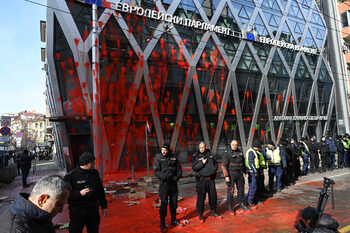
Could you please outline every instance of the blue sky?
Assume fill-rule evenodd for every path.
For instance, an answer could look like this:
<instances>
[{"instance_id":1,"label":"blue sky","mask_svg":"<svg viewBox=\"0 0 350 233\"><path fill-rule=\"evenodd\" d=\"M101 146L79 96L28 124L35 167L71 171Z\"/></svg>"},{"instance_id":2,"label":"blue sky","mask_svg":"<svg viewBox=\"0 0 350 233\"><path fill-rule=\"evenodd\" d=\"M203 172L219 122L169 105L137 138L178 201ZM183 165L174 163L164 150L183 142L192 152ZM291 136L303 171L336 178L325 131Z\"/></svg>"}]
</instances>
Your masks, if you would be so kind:
<instances>
[{"instance_id":1,"label":"blue sky","mask_svg":"<svg viewBox=\"0 0 350 233\"><path fill-rule=\"evenodd\" d=\"M7 113L17 113L24 110L35 110L41 113L45 113L45 98L44 94L45 88L45 73L41 70L42 66L40 49L46 45L40 41L40 20L46 20L46 8L23 0L18 0L6 1L2 0L0 10L0 22L1 26L0 35L0 84L1 88L0 97L0 114ZM46 0L33 0L36 2L46 5Z\"/></svg>"}]
</instances>

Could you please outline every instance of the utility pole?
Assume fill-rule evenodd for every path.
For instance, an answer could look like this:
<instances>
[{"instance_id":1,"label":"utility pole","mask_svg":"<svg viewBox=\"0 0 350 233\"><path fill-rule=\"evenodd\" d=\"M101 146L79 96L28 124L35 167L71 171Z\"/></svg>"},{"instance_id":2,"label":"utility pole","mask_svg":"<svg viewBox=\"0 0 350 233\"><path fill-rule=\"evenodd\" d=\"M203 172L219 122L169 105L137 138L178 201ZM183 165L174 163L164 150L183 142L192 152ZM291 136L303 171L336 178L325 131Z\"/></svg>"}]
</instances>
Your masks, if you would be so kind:
<instances>
[{"instance_id":1,"label":"utility pole","mask_svg":"<svg viewBox=\"0 0 350 233\"><path fill-rule=\"evenodd\" d=\"M92 71L93 93L93 133L94 153L96 157L100 162L100 174L102 182L103 180L103 167L102 146L102 139L101 124L102 118L101 114L100 95L100 91L99 56L99 34L98 30L99 30L97 15L97 6L96 1L92 5L92 23L93 27L92 30Z\"/></svg>"}]
</instances>

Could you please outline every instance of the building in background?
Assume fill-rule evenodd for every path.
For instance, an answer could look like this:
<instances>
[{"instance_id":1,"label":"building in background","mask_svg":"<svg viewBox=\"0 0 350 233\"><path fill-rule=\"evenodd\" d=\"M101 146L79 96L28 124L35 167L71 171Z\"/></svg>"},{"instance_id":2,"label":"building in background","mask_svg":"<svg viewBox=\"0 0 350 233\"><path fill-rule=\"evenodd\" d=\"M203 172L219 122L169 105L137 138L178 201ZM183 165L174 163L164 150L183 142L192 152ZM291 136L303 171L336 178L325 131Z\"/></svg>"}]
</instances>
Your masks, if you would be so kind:
<instances>
[{"instance_id":1,"label":"building in background","mask_svg":"<svg viewBox=\"0 0 350 233\"><path fill-rule=\"evenodd\" d=\"M336 81L324 51L328 32L326 22L315 0L233 0L229 1L191 0L133 0L98 7L100 88L102 123L102 160L105 173L117 173L121 170L146 167L146 152L145 139L147 122L150 127L148 147L152 156L164 141L169 143L182 162L189 162L200 141L204 140L212 151L219 156L234 137L240 141L244 150L250 147L253 139L278 141L282 137L299 139L304 136L344 133L349 130L347 117L335 111L342 108L343 98L336 95ZM92 128L93 97L92 92L92 14L91 5L72 0L48 0L46 31L47 96L56 139L60 149L60 154L68 169L74 168L82 151L93 151Z\"/></svg>"},{"instance_id":2,"label":"building in background","mask_svg":"<svg viewBox=\"0 0 350 233\"><path fill-rule=\"evenodd\" d=\"M347 73L348 74L344 75L345 80L344 80L347 92L347 98L350 105L350 81L349 77L350 69L350 1L346 0L341 0L343 1L338 1L338 4L339 18L341 22L339 24L341 32L343 46L342 47L343 52L345 56L346 69Z\"/></svg>"}]
</instances>

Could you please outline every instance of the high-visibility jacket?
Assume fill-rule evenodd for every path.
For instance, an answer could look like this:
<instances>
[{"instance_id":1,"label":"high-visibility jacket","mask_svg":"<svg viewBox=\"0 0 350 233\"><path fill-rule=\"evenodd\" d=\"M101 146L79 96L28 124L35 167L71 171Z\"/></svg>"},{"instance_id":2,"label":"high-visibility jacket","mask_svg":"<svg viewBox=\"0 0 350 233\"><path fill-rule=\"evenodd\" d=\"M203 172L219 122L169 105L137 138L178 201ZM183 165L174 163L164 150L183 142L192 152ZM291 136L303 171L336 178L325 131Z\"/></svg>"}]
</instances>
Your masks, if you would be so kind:
<instances>
[{"instance_id":1,"label":"high-visibility jacket","mask_svg":"<svg viewBox=\"0 0 350 233\"><path fill-rule=\"evenodd\" d=\"M260 164L259 161L259 157L257 151L256 151L252 148L250 148L246 153L245 163L247 168L249 172L253 172L253 168L252 170L251 167L249 165L249 153L252 152L253 152L255 156L254 161L255 168L258 169Z\"/></svg>"},{"instance_id":2,"label":"high-visibility jacket","mask_svg":"<svg viewBox=\"0 0 350 233\"><path fill-rule=\"evenodd\" d=\"M268 148L266 148L266 153L270 158L271 156L271 160L268 161L268 164L271 165L281 165L281 158L280 149L281 148L277 147L276 148L272 150Z\"/></svg>"},{"instance_id":3,"label":"high-visibility jacket","mask_svg":"<svg viewBox=\"0 0 350 233\"><path fill-rule=\"evenodd\" d=\"M307 144L306 143L302 141L301 143L303 144L308 153L310 153L310 151ZM305 150L302 150L302 156L308 156L308 154L303 151Z\"/></svg>"},{"instance_id":4,"label":"high-visibility jacket","mask_svg":"<svg viewBox=\"0 0 350 233\"><path fill-rule=\"evenodd\" d=\"M344 150L347 151L349 150L349 145L347 141L342 140L344 146Z\"/></svg>"},{"instance_id":5,"label":"high-visibility jacket","mask_svg":"<svg viewBox=\"0 0 350 233\"><path fill-rule=\"evenodd\" d=\"M263 168L266 168L266 164L265 159L263 155L260 151L256 151L258 155L259 159L259 166Z\"/></svg>"}]
</instances>

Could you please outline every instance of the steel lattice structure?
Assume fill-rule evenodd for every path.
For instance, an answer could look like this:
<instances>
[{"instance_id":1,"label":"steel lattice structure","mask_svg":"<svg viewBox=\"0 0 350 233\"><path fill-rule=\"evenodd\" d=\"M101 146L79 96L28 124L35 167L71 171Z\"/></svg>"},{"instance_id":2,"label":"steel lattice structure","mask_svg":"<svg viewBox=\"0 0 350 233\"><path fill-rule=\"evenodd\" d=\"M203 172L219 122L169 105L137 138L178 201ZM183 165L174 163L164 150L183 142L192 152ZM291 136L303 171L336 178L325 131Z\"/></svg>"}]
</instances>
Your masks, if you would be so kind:
<instances>
[{"instance_id":1,"label":"steel lattice structure","mask_svg":"<svg viewBox=\"0 0 350 233\"><path fill-rule=\"evenodd\" d=\"M327 132L335 133L334 93L333 76L328 62L323 55L311 55L249 41L219 36L216 33L169 25L159 21L153 21L101 7L99 14L101 49L101 72L107 73L101 76L101 100L104 104L102 128L103 159L107 173L113 173L120 169L129 169L133 164L144 168L144 151L137 149L145 145L137 136L147 119L152 123L151 147L158 148L164 141L168 141L183 161L189 160L190 155L200 140L204 140L213 153L220 153L232 138L239 138L243 149L249 148L254 137L277 142L282 136L298 138L315 133L318 137ZM65 150L62 154L74 154L72 136L82 132L71 127L69 121L83 121L87 126L92 113L91 52L91 26L81 23L90 21L91 6L72 1L48 1L47 20L47 42L48 78L47 86L52 117L62 120L55 123L56 139ZM131 1L132 4L153 8L170 14L196 18L207 23L229 27L235 30L254 30L258 34L278 40L283 40L324 51L327 32L326 24L315 0L223 0L219 1L199 0L185 0L159 1ZM274 116L327 116L329 120L305 121L275 121ZM70 85L76 87L73 92L65 87ZM143 115L141 103L147 103ZM127 97L119 100L119 93ZM119 67L116 61L125 65ZM87 134L91 132L82 130Z\"/></svg>"}]
</instances>

